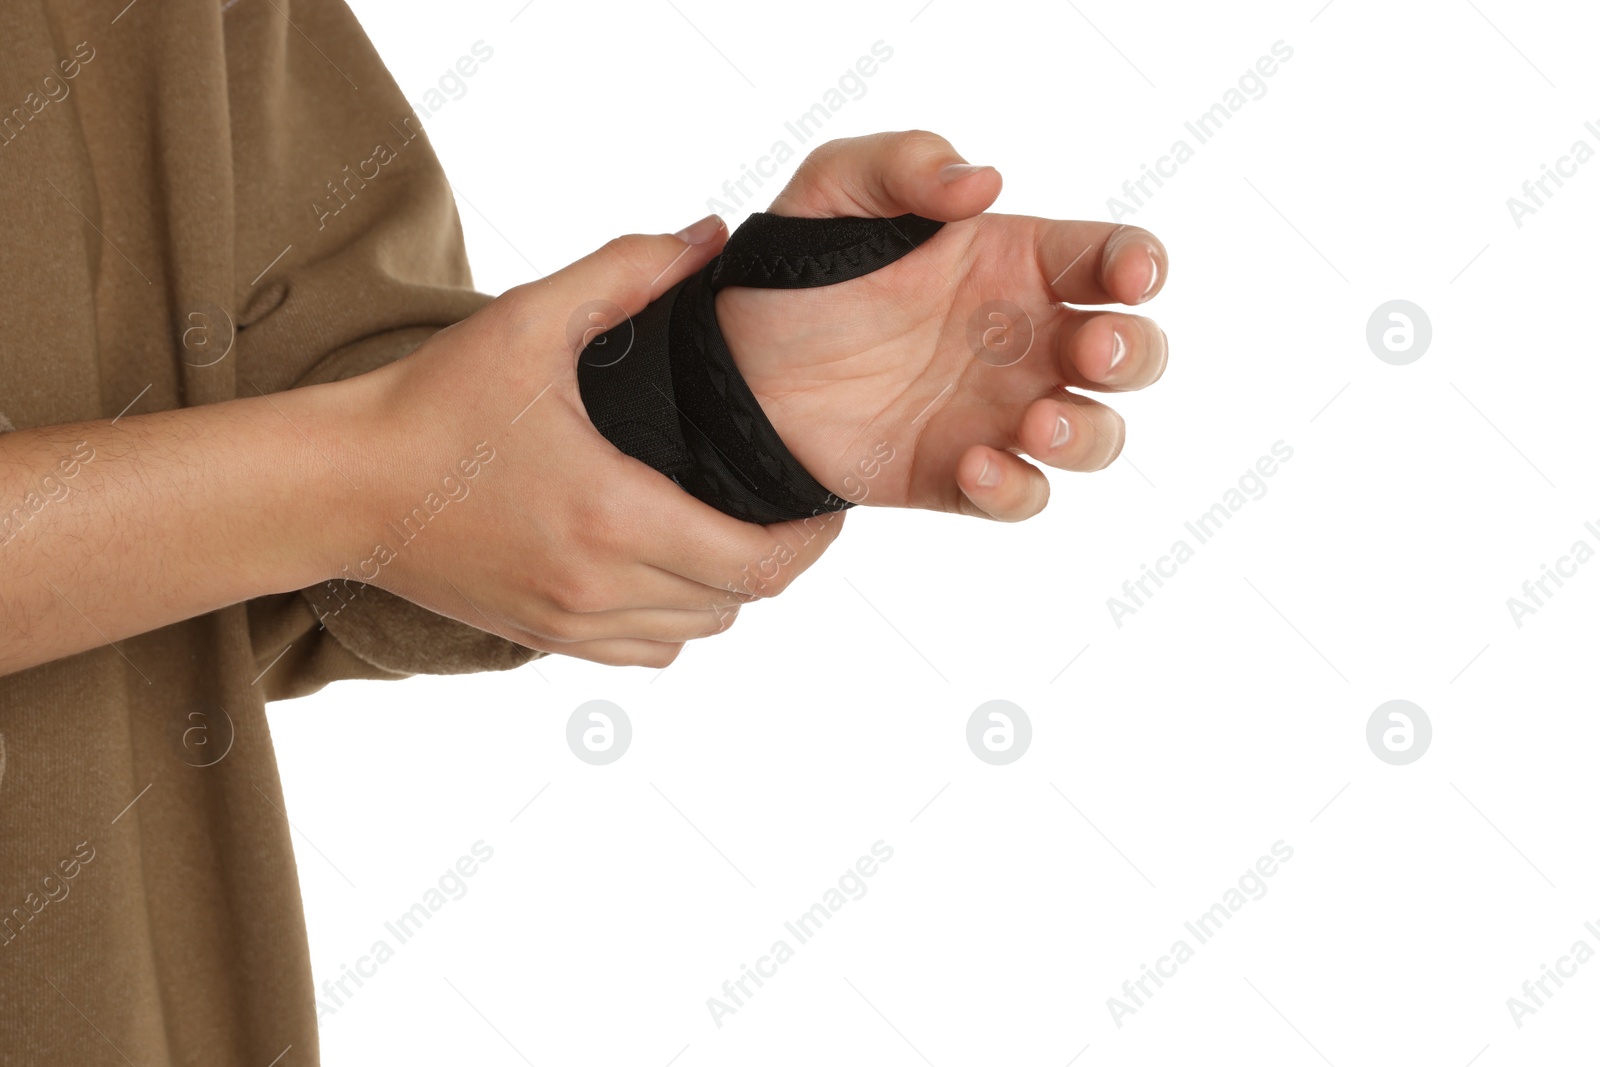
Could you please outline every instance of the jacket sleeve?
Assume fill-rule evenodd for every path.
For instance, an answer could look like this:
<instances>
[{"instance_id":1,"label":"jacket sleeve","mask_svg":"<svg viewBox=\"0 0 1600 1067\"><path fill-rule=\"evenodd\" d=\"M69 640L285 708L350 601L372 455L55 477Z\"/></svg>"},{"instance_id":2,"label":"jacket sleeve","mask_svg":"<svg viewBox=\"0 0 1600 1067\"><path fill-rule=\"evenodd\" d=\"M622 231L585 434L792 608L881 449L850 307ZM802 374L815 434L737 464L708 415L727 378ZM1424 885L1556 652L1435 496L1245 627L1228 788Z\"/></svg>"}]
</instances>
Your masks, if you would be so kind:
<instances>
[{"instance_id":1,"label":"jacket sleeve","mask_svg":"<svg viewBox=\"0 0 1600 1067\"><path fill-rule=\"evenodd\" d=\"M236 220L238 395L274 391L354 377L405 356L438 330L482 308L491 298L473 291L453 194L419 120L347 7L337 0L280 0L278 5L239 4L226 16ZM460 673L513 668L543 654L429 611L378 588L339 582L251 602L249 617L257 658L263 668L281 653L272 699L302 695L340 678L394 678L419 673Z\"/></svg>"}]
</instances>

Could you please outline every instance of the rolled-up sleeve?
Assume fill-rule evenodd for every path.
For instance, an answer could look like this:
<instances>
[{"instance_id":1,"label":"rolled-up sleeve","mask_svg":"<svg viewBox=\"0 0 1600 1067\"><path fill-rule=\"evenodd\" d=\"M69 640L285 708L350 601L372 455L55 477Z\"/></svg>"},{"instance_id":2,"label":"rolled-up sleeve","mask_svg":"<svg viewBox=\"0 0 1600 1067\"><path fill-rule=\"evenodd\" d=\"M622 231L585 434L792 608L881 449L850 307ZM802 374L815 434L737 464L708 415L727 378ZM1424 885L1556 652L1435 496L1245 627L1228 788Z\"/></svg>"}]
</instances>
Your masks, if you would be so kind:
<instances>
[{"instance_id":1,"label":"rolled-up sleeve","mask_svg":"<svg viewBox=\"0 0 1600 1067\"><path fill-rule=\"evenodd\" d=\"M305 47L273 5L239 4L227 15L237 248L237 396L348 379L404 357L436 332L482 308L490 298L473 290L453 193L421 124L345 5L302 1L293 6L294 24L311 39L338 42L339 51L324 57ZM301 695L339 678L391 678L420 673L457 673L514 668L542 654L420 607L383 590L340 581L263 599L248 606L253 643L263 666L282 653L273 699Z\"/></svg>"}]
</instances>

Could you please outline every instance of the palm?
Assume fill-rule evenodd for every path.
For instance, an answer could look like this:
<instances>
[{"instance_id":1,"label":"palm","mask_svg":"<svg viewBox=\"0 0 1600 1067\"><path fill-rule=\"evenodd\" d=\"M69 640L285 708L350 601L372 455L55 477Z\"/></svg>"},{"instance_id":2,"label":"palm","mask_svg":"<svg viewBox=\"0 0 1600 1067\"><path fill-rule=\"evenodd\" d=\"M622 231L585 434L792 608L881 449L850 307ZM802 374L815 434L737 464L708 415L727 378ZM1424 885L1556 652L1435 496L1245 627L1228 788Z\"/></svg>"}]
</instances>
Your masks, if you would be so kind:
<instances>
[{"instance_id":1,"label":"palm","mask_svg":"<svg viewBox=\"0 0 1600 1067\"><path fill-rule=\"evenodd\" d=\"M1064 380L1049 354L1068 311L1058 306L1035 262L1014 252L1034 247L1039 220L1018 216L984 215L948 224L915 252L872 274L830 287L798 290L726 289L718 296L718 317L744 376L796 458L835 494L880 505L954 510L955 464L972 443L1009 448L1024 408ZM1005 299L1026 315L1013 323L1007 311L984 305Z\"/></svg>"},{"instance_id":2,"label":"palm","mask_svg":"<svg viewBox=\"0 0 1600 1067\"><path fill-rule=\"evenodd\" d=\"M944 139L919 130L831 142L810 155L769 210L794 217L892 217L912 212L947 224L915 251L877 272L836 285L800 290L724 289L717 297L717 316L739 369L795 457L830 491L859 502L1020 519L1042 509L1050 484L1020 453L1059 469L1098 470L1117 457L1124 432L1118 415L1080 392L1136 389L1158 378L1166 364L1166 336L1148 319L1128 314L1075 311L1063 304L1142 303L1161 287L1166 254L1154 236L1135 227L983 213L1000 193L1001 178L993 169L967 166Z\"/></svg>"}]
</instances>

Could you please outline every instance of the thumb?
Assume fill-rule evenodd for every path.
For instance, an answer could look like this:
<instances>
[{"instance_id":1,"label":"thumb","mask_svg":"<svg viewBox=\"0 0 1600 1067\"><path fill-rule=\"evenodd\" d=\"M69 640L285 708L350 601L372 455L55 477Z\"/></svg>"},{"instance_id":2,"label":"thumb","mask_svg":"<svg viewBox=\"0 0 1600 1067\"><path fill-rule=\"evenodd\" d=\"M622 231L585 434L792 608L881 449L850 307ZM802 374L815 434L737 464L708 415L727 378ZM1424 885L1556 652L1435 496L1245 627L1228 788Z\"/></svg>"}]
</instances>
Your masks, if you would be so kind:
<instances>
[{"instance_id":1,"label":"thumb","mask_svg":"<svg viewBox=\"0 0 1600 1067\"><path fill-rule=\"evenodd\" d=\"M644 310L652 302L703 267L721 251L729 234L722 218L712 214L673 234L632 234L614 238L599 249L537 283L542 288L541 301L574 309L567 334L569 354L575 356L594 338Z\"/></svg>"},{"instance_id":2,"label":"thumb","mask_svg":"<svg viewBox=\"0 0 1600 1067\"><path fill-rule=\"evenodd\" d=\"M947 222L969 218L986 210L1000 194L1001 177L993 167L969 165L946 139L929 131L911 130L830 141L811 153L773 204L772 213L803 217L863 216L889 218L908 213Z\"/></svg>"}]
</instances>

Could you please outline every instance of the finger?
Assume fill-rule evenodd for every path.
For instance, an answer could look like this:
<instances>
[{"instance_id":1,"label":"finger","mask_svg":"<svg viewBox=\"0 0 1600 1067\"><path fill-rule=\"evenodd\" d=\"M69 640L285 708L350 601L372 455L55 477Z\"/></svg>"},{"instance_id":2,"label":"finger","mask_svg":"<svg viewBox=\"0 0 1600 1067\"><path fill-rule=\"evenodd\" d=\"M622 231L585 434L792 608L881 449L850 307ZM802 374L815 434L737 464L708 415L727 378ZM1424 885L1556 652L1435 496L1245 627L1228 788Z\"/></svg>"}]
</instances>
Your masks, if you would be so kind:
<instances>
[{"instance_id":1,"label":"finger","mask_svg":"<svg viewBox=\"0 0 1600 1067\"><path fill-rule=\"evenodd\" d=\"M983 445L975 445L964 454L957 468L957 482L968 504L967 513L1009 522L1030 518L1043 510L1049 498L1049 484L1043 473L1014 454Z\"/></svg>"},{"instance_id":2,"label":"finger","mask_svg":"<svg viewBox=\"0 0 1600 1067\"><path fill-rule=\"evenodd\" d=\"M656 298L703 267L720 252L728 236L724 221L712 214L673 234L632 234L614 238L599 249L538 282L526 284L510 291L517 306L530 306L553 314L568 315L582 306L586 310L584 340L622 323L626 317L638 314Z\"/></svg>"},{"instance_id":3,"label":"finger","mask_svg":"<svg viewBox=\"0 0 1600 1067\"><path fill-rule=\"evenodd\" d=\"M647 666L664 668L674 660L682 647L682 641L659 641L609 637L586 641L562 641L532 631L508 621L492 619L474 608L472 621L462 620L524 647L546 653L555 653L613 666Z\"/></svg>"},{"instance_id":4,"label":"finger","mask_svg":"<svg viewBox=\"0 0 1600 1067\"><path fill-rule=\"evenodd\" d=\"M1055 340L1058 365L1066 384L1073 388L1086 388L1104 391L1128 391L1146 387L1160 378L1168 363L1168 342L1165 333L1149 318L1113 312L1073 313L1065 322Z\"/></svg>"},{"instance_id":5,"label":"finger","mask_svg":"<svg viewBox=\"0 0 1600 1067\"><path fill-rule=\"evenodd\" d=\"M746 588L743 572L778 552L780 545L762 525L739 521L700 501L642 462L620 453L597 437L595 460L610 464L603 483L614 487L601 499L600 527L614 530L611 547L615 553L683 579L692 585L719 590L760 594Z\"/></svg>"},{"instance_id":6,"label":"finger","mask_svg":"<svg viewBox=\"0 0 1600 1067\"><path fill-rule=\"evenodd\" d=\"M535 639L527 645L539 650L610 666L640 666L662 669L670 665L682 650L684 644L621 639L571 643L559 646L545 647Z\"/></svg>"},{"instance_id":7,"label":"finger","mask_svg":"<svg viewBox=\"0 0 1600 1067\"><path fill-rule=\"evenodd\" d=\"M713 509L684 492L675 499L662 501L652 524L653 533L644 539L646 562L702 585L759 597L776 596L819 558L842 530L844 512L828 512L810 518L764 526L740 522Z\"/></svg>"},{"instance_id":8,"label":"finger","mask_svg":"<svg viewBox=\"0 0 1600 1067\"><path fill-rule=\"evenodd\" d=\"M1126 436L1125 423L1113 409L1092 399L1064 393L1035 401L1025 410L1017 435L1017 445L1034 458L1057 469L1086 472L1104 469L1120 455Z\"/></svg>"},{"instance_id":9,"label":"finger","mask_svg":"<svg viewBox=\"0 0 1600 1067\"><path fill-rule=\"evenodd\" d=\"M756 527L765 539L759 559L730 559L719 564L726 569L739 564L738 576L726 584L739 592L761 599L779 595L816 562L838 537L845 520L845 511L824 512L811 518Z\"/></svg>"},{"instance_id":10,"label":"finger","mask_svg":"<svg viewBox=\"0 0 1600 1067\"><path fill-rule=\"evenodd\" d=\"M651 565L637 565L619 570L603 570L588 578L570 573L560 587L563 595L553 597L565 611L582 614L631 610L653 610L701 612L739 606L754 601L757 596L734 589L711 587Z\"/></svg>"},{"instance_id":11,"label":"finger","mask_svg":"<svg viewBox=\"0 0 1600 1067\"><path fill-rule=\"evenodd\" d=\"M1163 287L1168 271L1167 251L1155 236L1142 228L1110 223L1108 222L1044 222L1039 229L1035 250L1038 267L1056 300L1077 304L1119 303L1136 306L1152 298Z\"/></svg>"},{"instance_id":12,"label":"finger","mask_svg":"<svg viewBox=\"0 0 1600 1067\"><path fill-rule=\"evenodd\" d=\"M559 612L539 620L525 621L521 627L527 634L553 645L559 652L562 645L608 640L635 640L676 643L713 636L726 630L737 618L739 605L714 609L688 610L632 609L583 613Z\"/></svg>"},{"instance_id":13,"label":"finger","mask_svg":"<svg viewBox=\"0 0 1600 1067\"><path fill-rule=\"evenodd\" d=\"M793 553L786 561L777 580L753 591L759 596L771 596L781 592L819 560L840 534L846 517L846 512L842 510L820 514L811 518L768 525L767 531L791 549Z\"/></svg>"},{"instance_id":14,"label":"finger","mask_svg":"<svg viewBox=\"0 0 1600 1067\"><path fill-rule=\"evenodd\" d=\"M968 165L946 139L928 131L912 130L830 141L811 153L772 205L772 213L804 217L862 216L887 218L909 213L943 221L966 219L985 211L999 195L1002 179L993 167Z\"/></svg>"},{"instance_id":15,"label":"finger","mask_svg":"<svg viewBox=\"0 0 1600 1067\"><path fill-rule=\"evenodd\" d=\"M760 599L759 595L741 590L714 587L697 582L654 566L643 567L644 576L637 585L630 583L626 593L632 603L627 606L664 608L682 610L710 610L753 602Z\"/></svg>"}]
</instances>

